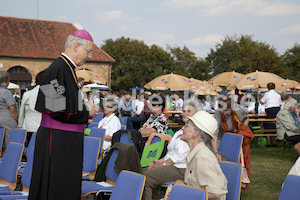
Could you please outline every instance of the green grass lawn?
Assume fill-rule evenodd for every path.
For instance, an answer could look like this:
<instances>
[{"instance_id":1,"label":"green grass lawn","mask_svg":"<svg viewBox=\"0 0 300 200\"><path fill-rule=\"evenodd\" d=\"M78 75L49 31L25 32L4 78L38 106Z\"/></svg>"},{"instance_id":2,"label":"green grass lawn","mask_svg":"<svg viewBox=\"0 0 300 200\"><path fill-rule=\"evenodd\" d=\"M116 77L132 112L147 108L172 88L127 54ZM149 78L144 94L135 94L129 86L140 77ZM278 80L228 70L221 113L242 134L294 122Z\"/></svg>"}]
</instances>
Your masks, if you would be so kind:
<instances>
[{"instance_id":1,"label":"green grass lawn","mask_svg":"<svg viewBox=\"0 0 300 200\"><path fill-rule=\"evenodd\" d=\"M251 164L250 187L249 191L242 191L241 198L243 200L277 200L279 196L281 189L282 184L287 174L297 158L295 151L291 157L291 146L287 147L285 151L284 159L282 159L282 149L283 151L282 143L280 143L275 147L265 147L261 148L256 145L253 149L254 140L251 145Z\"/></svg>"}]
</instances>

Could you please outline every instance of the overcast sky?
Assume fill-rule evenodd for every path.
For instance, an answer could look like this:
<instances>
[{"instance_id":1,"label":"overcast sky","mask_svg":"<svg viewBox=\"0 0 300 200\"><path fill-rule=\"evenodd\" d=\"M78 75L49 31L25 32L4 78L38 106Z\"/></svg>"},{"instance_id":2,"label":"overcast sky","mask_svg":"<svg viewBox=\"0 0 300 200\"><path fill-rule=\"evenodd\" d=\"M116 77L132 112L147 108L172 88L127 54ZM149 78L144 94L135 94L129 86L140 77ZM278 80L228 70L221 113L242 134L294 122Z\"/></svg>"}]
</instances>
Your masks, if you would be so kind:
<instances>
[{"instance_id":1,"label":"overcast sky","mask_svg":"<svg viewBox=\"0 0 300 200\"><path fill-rule=\"evenodd\" d=\"M52 0L0 0L0 16L6 16L46 20L68 22L81 26L91 33L97 46L102 45L104 40L109 39L115 39L123 36L144 41L148 45L155 44L160 46L166 50L167 43L173 47L176 45L180 47L186 46L198 56L204 58L210 52L210 48L215 48L216 43L221 43L223 37L243 34L252 35L254 40L265 42L276 48L278 54L283 54L285 50L292 47L296 42L300 44L300 0L146 0Z\"/></svg>"}]
</instances>

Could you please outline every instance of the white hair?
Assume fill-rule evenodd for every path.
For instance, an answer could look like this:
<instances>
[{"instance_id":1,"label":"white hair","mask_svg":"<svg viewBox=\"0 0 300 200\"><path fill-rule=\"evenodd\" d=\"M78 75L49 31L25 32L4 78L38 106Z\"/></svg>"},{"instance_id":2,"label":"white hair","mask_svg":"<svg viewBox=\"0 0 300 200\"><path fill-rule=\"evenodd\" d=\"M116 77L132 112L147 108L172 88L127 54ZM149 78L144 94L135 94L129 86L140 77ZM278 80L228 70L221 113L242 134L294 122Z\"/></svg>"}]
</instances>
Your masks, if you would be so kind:
<instances>
[{"instance_id":1,"label":"white hair","mask_svg":"<svg viewBox=\"0 0 300 200\"><path fill-rule=\"evenodd\" d=\"M297 104L297 100L296 100L292 98L291 98L287 100L286 100L284 104L284 109L288 109L287 110L296 105Z\"/></svg>"},{"instance_id":2,"label":"white hair","mask_svg":"<svg viewBox=\"0 0 300 200\"><path fill-rule=\"evenodd\" d=\"M81 38L77 36L71 35L70 34L67 38L66 42L65 43L65 49L66 49L76 42L82 45L85 45L87 41L86 39Z\"/></svg>"}]
</instances>

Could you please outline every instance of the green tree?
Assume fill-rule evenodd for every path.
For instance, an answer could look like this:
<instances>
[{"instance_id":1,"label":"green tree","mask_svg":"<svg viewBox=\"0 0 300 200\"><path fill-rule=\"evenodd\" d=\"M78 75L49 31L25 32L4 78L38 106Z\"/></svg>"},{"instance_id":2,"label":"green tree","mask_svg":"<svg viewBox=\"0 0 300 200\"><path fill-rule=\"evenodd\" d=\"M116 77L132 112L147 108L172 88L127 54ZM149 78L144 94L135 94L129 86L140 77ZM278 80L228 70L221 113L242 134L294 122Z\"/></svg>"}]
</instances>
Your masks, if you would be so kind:
<instances>
[{"instance_id":1,"label":"green tree","mask_svg":"<svg viewBox=\"0 0 300 200\"><path fill-rule=\"evenodd\" d=\"M300 81L300 44L295 43L293 47L289 49L288 48L282 57L286 71L286 78L288 78L291 80Z\"/></svg>"},{"instance_id":2,"label":"green tree","mask_svg":"<svg viewBox=\"0 0 300 200\"><path fill-rule=\"evenodd\" d=\"M168 53L158 46L154 45L150 47L146 45L143 41L140 41L128 38L121 37L114 41L111 39L105 40L104 45L101 46L101 48L113 57L116 61L112 68L112 87L116 90L122 89L127 90L131 87L138 86L142 86L156 77L163 74L165 68L168 69L173 64L172 59L169 53Z\"/></svg>"},{"instance_id":3,"label":"green tree","mask_svg":"<svg viewBox=\"0 0 300 200\"><path fill-rule=\"evenodd\" d=\"M253 41L252 36L246 35L242 35L239 37L235 36L229 37L228 36L220 43L215 46L215 50L210 48L210 52L206 58L206 59L210 64L210 66L214 75L227 71L234 71L239 72L244 74L252 72L256 70L270 72L280 75L280 76L284 74L283 64L274 47L271 47L270 45L263 42Z\"/></svg>"}]
</instances>

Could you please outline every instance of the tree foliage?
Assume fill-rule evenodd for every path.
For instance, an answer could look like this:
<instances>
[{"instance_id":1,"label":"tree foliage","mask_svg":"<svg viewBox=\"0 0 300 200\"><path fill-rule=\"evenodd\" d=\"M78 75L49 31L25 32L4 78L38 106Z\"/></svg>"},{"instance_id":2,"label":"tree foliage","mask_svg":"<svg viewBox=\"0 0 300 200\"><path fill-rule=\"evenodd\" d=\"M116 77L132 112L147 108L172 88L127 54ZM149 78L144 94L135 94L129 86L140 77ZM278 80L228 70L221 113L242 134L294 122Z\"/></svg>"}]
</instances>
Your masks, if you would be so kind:
<instances>
[{"instance_id":1,"label":"tree foliage","mask_svg":"<svg viewBox=\"0 0 300 200\"><path fill-rule=\"evenodd\" d=\"M284 63L284 67L286 71L286 77L290 79L291 80L300 81L300 44L297 44L297 43L291 48L286 50L286 51L282 57Z\"/></svg>"},{"instance_id":2,"label":"tree foliage","mask_svg":"<svg viewBox=\"0 0 300 200\"><path fill-rule=\"evenodd\" d=\"M227 36L222 42L222 44L218 44L214 47L217 49L211 49L206 59L210 64L210 66L214 75L227 71L234 71L239 72L244 74L252 72L256 70L270 72L280 75L284 74L283 64L275 49L268 44L252 40L252 36L245 35L241 35L240 37L235 36L229 37Z\"/></svg>"}]
</instances>

